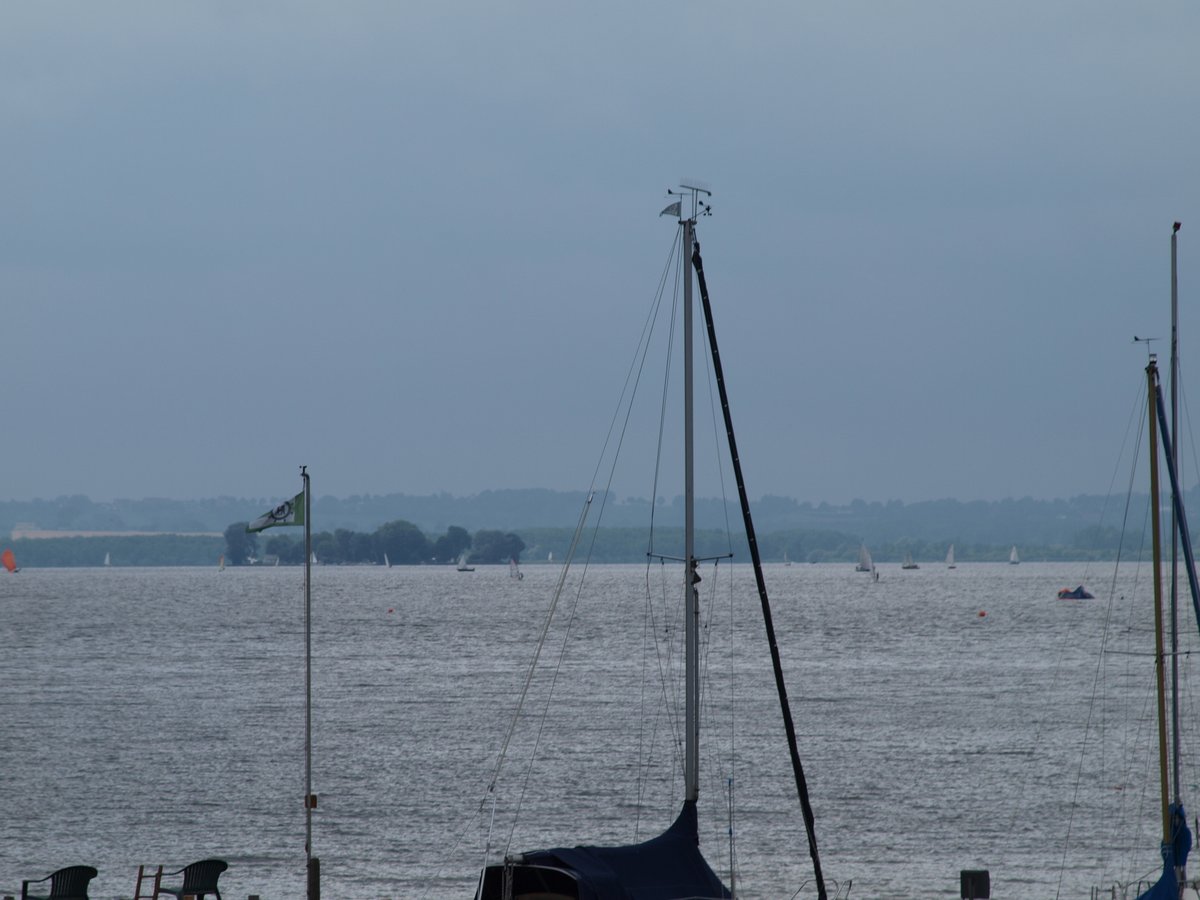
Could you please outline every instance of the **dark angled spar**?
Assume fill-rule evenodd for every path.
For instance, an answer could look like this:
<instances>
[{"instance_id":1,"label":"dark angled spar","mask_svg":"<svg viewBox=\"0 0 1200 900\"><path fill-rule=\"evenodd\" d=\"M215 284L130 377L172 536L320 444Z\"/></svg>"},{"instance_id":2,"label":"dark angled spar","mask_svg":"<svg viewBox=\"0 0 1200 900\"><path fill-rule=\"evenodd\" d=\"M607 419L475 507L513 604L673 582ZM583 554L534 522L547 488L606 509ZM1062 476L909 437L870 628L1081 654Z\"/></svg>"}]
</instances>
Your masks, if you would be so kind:
<instances>
[{"instance_id":1,"label":"dark angled spar","mask_svg":"<svg viewBox=\"0 0 1200 900\"><path fill-rule=\"evenodd\" d=\"M697 215L709 215L708 190L686 185L663 213L678 216L683 270L684 430L684 562L685 636L684 794L681 808L673 824L654 839L632 845L564 847L507 855L502 863L486 866L481 875L475 900L724 900L735 895L718 877L700 851L697 808L699 793L700 615L696 550L693 455L693 341L693 268L699 285L715 378L719 391L733 469L737 481L748 545L755 573L808 839L819 899L827 897L815 840L815 827L799 758L765 586L735 439L695 228Z\"/></svg>"}]
</instances>

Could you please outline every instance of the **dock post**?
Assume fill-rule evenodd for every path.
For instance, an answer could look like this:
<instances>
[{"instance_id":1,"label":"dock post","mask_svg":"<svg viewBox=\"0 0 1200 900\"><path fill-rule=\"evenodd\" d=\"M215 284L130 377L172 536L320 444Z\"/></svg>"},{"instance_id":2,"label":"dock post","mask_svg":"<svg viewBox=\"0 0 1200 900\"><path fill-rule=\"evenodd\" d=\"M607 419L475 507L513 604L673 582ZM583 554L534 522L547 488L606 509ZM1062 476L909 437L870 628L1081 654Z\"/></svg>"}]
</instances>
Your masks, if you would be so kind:
<instances>
[{"instance_id":1,"label":"dock post","mask_svg":"<svg viewBox=\"0 0 1200 900\"><path fill-rule=\"evenodd\" d=\"M319 859L315 857L311 857L308 862L307 879L307 900L320 900L320 864Z\"/></svg>"},{"instance_id":2,"label":"dock post","mask_svg":"<svg viewBox=\"0 0 1200 900\"><path fill-rule=\"evenodd\" d=\"M963 900L990 900L990 874L988 870L960 870L960 895Z\"/></svg>"}]
</instances>

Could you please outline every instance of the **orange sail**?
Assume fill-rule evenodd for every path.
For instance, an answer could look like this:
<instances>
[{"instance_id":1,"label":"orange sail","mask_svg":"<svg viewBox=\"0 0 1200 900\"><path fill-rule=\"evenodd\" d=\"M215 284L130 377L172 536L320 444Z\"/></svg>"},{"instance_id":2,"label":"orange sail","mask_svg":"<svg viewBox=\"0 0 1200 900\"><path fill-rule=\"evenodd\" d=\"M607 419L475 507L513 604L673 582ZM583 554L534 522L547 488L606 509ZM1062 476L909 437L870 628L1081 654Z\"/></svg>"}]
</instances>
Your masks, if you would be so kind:
<instances>
[{"instance_id":1,"label":"orange sail","mask_svg":"<svg viewBox=\"0 0 1200 900\"><path fill-rule=\"evenodd\" d=\"M12 549L5 549L1 555L0 553L0 561L8 572L17 572L17 567Z\"/></svg>"}]
</instances>

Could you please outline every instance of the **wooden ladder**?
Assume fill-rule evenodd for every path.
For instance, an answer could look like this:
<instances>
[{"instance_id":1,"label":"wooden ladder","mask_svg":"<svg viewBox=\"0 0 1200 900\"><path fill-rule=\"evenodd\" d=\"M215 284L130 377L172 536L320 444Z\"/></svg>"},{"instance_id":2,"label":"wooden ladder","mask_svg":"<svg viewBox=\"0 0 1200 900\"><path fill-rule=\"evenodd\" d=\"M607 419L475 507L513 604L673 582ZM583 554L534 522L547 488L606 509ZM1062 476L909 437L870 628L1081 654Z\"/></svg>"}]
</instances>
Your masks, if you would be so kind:
<instances>
[{"instance_id":1,"label":"wooden ladder","mask_svg":"<svg viewBox=\"0 0 1200 900\"><path fill-rule=\"evenodd\" d=\"M150 867L139 865L134 900L153 900L157 897L164 866ZM141 893L144 885L153 892L145 894Z\"/></svg>"}]
</instances>

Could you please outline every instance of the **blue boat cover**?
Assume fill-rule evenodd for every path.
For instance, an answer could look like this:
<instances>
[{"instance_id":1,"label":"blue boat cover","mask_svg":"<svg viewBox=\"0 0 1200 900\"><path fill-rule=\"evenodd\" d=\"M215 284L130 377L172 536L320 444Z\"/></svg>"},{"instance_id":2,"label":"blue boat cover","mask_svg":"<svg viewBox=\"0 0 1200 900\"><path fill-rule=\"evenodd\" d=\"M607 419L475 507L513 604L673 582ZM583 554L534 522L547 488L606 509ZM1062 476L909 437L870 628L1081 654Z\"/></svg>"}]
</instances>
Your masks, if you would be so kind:
<instances>
[{"instance_id":1,"label":"blue boat cover","mask_svg":"<svg viewBox=\"0 0 1200 900\"><path fill-rule=\"evenodd\" d=\"M733 896L709 866L699 849L696 805L694 801L686 801L677 819L664 833L648 841L633 845L613 847L579 847L544 850L524 854L523 863L564 868L573 871L578 878L579 900L673 900L677 898L724 900Z\"/></svg>"},{"instance_id":2,"label":"blue boat cover","mask_svg":"<svg viewBox=\"0 0 1200 900\"><path fill-rule=\"evenodd\" d=\"M1058 593L1059 599L1094 599L1094 596L1081 585L1073 589L1062 588Z\"/></svg>"},{"instance_id":3,"label":"blue boat cover","mask_svg":"<svg viewBox=\"0 0 1200 900\"><path fill-rule=\"evenodd\" d=\"M1184 868L1192 843L1191 833L1186 822L1186 815L1181 805L1171 804L1169 809L1172 837L1171 842L1163 844L1161 848L1164 866L1160 879L1147 891L1140 896L1137 900L1179 900L1179 886L1176 876L1176 867Z\"/></svg>"}]
</instances>

